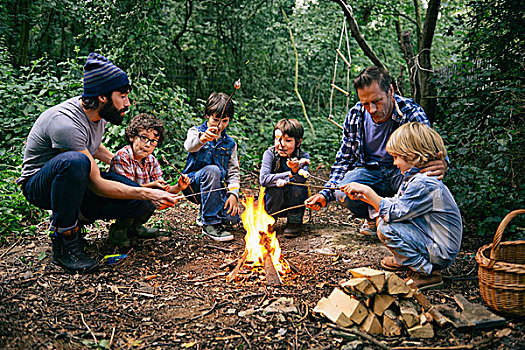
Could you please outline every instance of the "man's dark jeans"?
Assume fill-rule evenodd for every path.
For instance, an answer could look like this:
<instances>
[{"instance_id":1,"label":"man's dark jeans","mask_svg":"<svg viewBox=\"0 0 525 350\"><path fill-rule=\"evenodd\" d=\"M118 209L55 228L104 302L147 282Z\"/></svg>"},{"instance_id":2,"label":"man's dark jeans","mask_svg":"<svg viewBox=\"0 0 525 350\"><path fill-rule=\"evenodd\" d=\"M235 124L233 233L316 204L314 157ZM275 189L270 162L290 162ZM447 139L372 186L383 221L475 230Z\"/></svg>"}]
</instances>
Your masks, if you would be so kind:
<instances>
[{"instance_id":1,"label":"man's dark jeans","mask_svg":"<svg viewBox=\"0 0 525 350\"><path fill-rule=\"evenodd\" d=\"M375 169L368 169L363 167L359 167L349 171L345 175L338 185L341 186L353 182L355 182L370 186L380 197L393 197L397 192L403 180L403 176L397 167L393 166L380 166ZM353 200L341 191L338 190L334 193L337 201L343 206L351 210L355 217L370 219L369 210L374 208L361 200Z\"/></svg>"},{"instance_id":2,"label":"man's dark jeans","mask_svg":"<svg viewBox=\"0 0 525 350\"><path fill-rule=\"evenodd\" d=\"M23 194L30 203L40 208L53 211L50 230L60 233L73 228L77 225L79 211L88 220L102 219L134 218L143 216L156 209L150 201L113 199L98 196L87 187L91 164L87 156L79 152L70 151L59 154L48 162L35 174L28 179L23 186ZM114 173L102 172L101 176L105 179L119 182L131 186L138 187L139 185L125 177Z\"/></svg>"}]
</instances>

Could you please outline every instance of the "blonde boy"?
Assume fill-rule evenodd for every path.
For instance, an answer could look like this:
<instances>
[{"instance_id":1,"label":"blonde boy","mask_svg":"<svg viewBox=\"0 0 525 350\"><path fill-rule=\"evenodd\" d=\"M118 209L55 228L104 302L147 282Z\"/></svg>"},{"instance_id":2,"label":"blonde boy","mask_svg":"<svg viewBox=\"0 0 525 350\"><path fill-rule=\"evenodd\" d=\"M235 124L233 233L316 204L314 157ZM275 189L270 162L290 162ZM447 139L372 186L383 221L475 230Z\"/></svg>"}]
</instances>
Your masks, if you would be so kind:
<instances>
[{"instance_id":1,"label":"blonde boy","mask_svg":"<svg viewBox=\"0 0 525 350\"><path fill-rule=\"evenodd\" d=\"M421 290L442 287L441 270L451 265L459 252L462 238L462 224L460 212L449 190L437 176L429 176L419 172L430 161L446 158L446 152L443 141L437 132L422 123L407 123L396 130L391 136L385 149L394 157L394 163L400 170L404 177L403 182L395 196L391 198L381 198L368 186L353 182L343 186L342 190L353 199L359 199L373 206L378 213L378 237L392 252L393 256L384 258L381 262L382 268L393 271L411 270L410 276Z\"/></svg>"}]
</instances>

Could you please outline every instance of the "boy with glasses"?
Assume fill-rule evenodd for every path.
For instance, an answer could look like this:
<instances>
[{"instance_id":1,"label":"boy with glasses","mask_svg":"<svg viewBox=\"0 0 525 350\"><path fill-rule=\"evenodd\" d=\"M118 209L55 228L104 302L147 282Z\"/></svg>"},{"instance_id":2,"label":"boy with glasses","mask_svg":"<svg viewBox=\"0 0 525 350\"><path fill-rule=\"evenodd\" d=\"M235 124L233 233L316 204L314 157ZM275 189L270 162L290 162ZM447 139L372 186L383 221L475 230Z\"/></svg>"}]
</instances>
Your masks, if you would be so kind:
<instances>
[{"instance_id":1,"label":"boy with glasses","mask_svg":"<svg viewBox=\"0 0 525 350\"><path fill-rule=\"evenodd\" d=\"M178 183L171 187L163 178L163 174L159 162L152 154L156 146L162 144L164 137L164 126L162 121L155 116L142 113L136 116L131 120L129 125L126 129L125 138L128 144L117 152L110 163L110 171L124 176L144 187L161 189L169 192L175 194L186 188L189 184L189 178L185 175L179 178ZM159 230L152 228L145 228L142 224L146 222L153 213L152 211L148 217L144 217L143 221L140 225L135 227L131 226L131 221L126 219L119 219L110 227L109 238L111 242L120 247L127 247L131 245L129 235L141 238L154 238L157 234Z\"/></svg>"}]
</instances>

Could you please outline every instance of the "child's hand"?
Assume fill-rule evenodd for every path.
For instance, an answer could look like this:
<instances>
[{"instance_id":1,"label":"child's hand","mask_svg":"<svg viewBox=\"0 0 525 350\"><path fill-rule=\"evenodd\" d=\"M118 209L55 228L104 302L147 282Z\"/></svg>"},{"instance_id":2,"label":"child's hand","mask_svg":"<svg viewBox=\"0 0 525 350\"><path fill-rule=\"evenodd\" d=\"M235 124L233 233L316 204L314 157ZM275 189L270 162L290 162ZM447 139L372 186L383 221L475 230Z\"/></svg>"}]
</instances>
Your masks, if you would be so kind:
<instances>
[{"instance_id":1,"label":"child's hand","mask_svg":"<svg viewBox=\"0 0 525 350\"><path fill-rule=\"evenodd\" d=\"M217 133L219 132L218 127L209 127L199 138L202 143L208 142L218 138L220 135Z\"/></svg>"},{"instance_id":2,"label":"child's hand","mask_svg":"<svg viewBox=\"0 0 525 350\"><path fill-rule=\"evenodd\" d=\"M169 191L170 185L166 182L163 180L156 180L145 185L144 187L155 188L167 191Z\"/></svg>"},{"instance_id":3,"label":"child's hand","mask_svg":"<svg viewBox=\"0 0 525 350\"><path fill-rule=\"evenodd\" d=\"M189 186L191 182L189 177L186 174L182 174L184 175L180 176L177 182L177 185L181 191L185 189Z\"/></svg>"},{"instance_id":4,"label":"child's hand","mask_svg":"<svg viewBox=\"0 0 525 350\"><path fill-rule=\"evenodd\" d=\"M296 159L298 158L294 158L292 159L288 159L287 162L287 166L291 169L293 173L297 173L299 171L300 167L300 161Z\"/></svg>"},{"instance_id":5,"label":"child's hand","mask_svg":"<svg viewBox=\"0 0 525 350\"><path fill-rule=\"evenodd\" d=\"M341 190L353 200L365 200L366 198L365 194L370 188L368 186L354 182L347 184L340 187Z\"/></svg>"},{"instance_id":6,"label":"child's hand","mask_svg":"<svg viewBox=\"0 0 525 350\"><path fill-rule=\"evenodd\" d=\"M224 209L228 209L227 212L229 214L232 216L234 216L238 214L239 212L239 208L237 198L234 194L230 194L230 195L225 204Z\"/></svg>"},{"instance_id":7,"label":"child's hand","mask_svg":"<svg viewBox=\"0 0 525 350\"><path fill-rule=\"evenodd\" d=\"M299 161L299 165L301 168L305 166L306 165L310 165L310 159L302 158Z\"/></svg>"}]
</instances>

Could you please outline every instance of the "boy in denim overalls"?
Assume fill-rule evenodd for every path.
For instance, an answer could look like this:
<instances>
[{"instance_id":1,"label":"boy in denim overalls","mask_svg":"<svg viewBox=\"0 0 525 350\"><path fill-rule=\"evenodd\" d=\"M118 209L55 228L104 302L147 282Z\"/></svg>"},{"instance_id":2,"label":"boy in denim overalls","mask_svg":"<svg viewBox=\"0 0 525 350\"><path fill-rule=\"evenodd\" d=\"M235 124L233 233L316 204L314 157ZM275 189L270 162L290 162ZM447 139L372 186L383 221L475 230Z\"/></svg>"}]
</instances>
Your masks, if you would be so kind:
<instances>
[{"instance_id":1,"label":"boy in denim overalls","mask_svg":"<svg viewBox=\"0 0 525 350\"><path fill-rule=\"evenodd\" d=\"M193 193L206 192L199 195L187 197L189 200L201 205L197 223L202 226L202 233L217 241L231 241L235 237L222 225L238 223L240 219L238 215L239 211L238 200L239 193L240 171L237 153L237 143L227 134L225 130L234 113L233 103L226 94L213 92L208 98L205 107L204 116L206 120L202 125L191 127L188 131L184 146L188 153L186 166L183 172L188 175L191 181L190 187L184 190L184 194L189 195ZM228 189L213 191L222 187L225 182Z\"/></svg>"}]
</instances>

